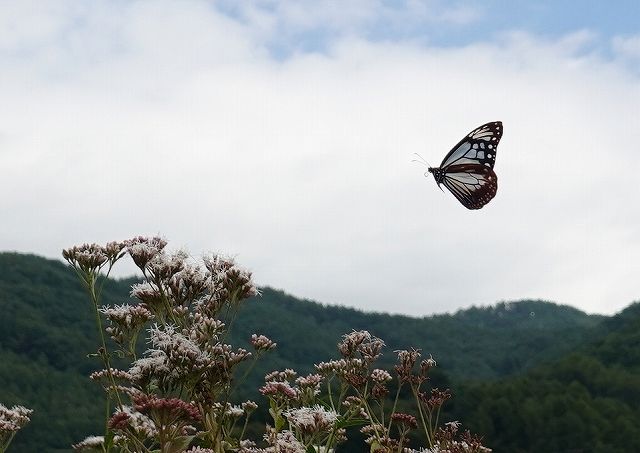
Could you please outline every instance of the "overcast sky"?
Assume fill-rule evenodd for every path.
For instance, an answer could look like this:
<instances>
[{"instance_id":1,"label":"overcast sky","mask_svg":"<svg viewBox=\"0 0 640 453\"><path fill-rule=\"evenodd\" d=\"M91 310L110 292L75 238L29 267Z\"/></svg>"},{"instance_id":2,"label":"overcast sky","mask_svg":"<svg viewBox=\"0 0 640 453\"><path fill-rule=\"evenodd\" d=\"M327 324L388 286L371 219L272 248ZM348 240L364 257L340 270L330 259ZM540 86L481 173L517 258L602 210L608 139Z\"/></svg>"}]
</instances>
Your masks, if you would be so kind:
<instances>
[{"instance_id":1,"label":"overcast sky","mask_svg":"<svg viewBox=\"0 0 640 453\"><path fill-rule=\"evenodd\" d=\"M301 297L377 311L422 315L523 298L541 298L600 313L614 313L640 297L640 2L562 1L246 1L1 1L0 5L0 248L59 258L61 249L76 244L159 234L196 256L209 251L227 252L253 271L256 281ZM416 151L436 166L457 141L478 125L498 119L505 123L495 167L500 182L497 197L480 211L467 211L450 193L443 193L412 159ZM117 274L128 275L134 268L126 265Z\"/></svg>"}]
</instances>

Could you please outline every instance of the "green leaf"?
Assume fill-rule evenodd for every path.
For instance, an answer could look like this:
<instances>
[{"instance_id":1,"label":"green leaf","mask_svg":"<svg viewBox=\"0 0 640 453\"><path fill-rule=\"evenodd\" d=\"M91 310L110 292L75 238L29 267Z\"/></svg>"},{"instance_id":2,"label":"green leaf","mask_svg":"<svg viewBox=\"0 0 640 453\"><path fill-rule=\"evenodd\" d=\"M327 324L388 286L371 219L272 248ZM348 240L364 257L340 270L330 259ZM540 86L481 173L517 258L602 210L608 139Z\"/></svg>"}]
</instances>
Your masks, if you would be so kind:
<instances>
[{"instance_id":1,"label":"green leaf","mask_svg":"<svg viewBox=\"0 0 640 453\"><path fill-rule=\"evenodd\" d=\"M110 451L110 450L113 446L113 440L116 434L112 431L108 431L104 437L104 450L106 451Z\"/></svg>"},{"instance_id":2,"label":"green leaf","mask_svg":"<svg viewBox=\"0 0 640 453\"><path fill-rule=\"evenodd\" d=\"M180 436L172 440L168 445L165 451L168 453L177 453L184 452L187 448L195 436Z\"/></svg>"},{"instance_id":3,"label":"green leaf","mask_svg":"<svg viewBox=\"0 0 640 453\"><path fill-rule=\"evenodd\" d=\"M349 419L345 420L338 420L336 423L336 427L339 428L345 428L355 426L361 426L366 424L370 422L369 421L365 419Z\"/></svg>"}]
</instances>

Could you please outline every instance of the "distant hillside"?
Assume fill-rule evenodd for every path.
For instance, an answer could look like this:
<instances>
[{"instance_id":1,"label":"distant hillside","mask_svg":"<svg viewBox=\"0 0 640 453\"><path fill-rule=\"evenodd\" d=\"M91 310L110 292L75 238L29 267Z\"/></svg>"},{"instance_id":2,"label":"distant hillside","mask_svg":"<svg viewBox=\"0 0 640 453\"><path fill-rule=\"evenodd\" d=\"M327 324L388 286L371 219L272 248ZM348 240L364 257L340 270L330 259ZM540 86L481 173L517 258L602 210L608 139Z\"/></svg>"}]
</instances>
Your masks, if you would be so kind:
<instances>
[{"instance_id":1,"label":"distant hillside","mask_svg":"<svg viewBox=\"0 0 640 453\"><path fill-rule=\"evenodd\" d=\"M342 307L332 307L294 298L280 291L264 288L261 297L246 303L234 328L233 341L244 342L253 333L266 334L279 343L277 352L266 357L251 378L251 383L256 386L265 371L287 367L308 371L314 362L336 357L335 346L341 335L355 329L367 329L387 342L386 361L393 361L393 350L413 346L433 355L438 362L440 371L456 382L466 379L483 380L518 374L544 361L561 357L589 340L601 338L602 348L616 347L617 342L604 334L612 335L617 320L588 315L576 309L540 301L501 303L493 307L468 309L454 314L420 318L367 313ZM70 444L101 430L102 396L99 389L85 377L97 365L87 354L94 352L97 344L97 335L89 302L74 273L61 262L30 255L0 252L0 402L7 404L22 404L36 410L31 424L18 434L12 447L17 453L67 451ZM109 280L104 289L104 301L110 304L126 302L132 280Z\"/></svg>"},{"instance_id":2,"label":"distant hillside","mask_svg":"<svg viewBox=\"0 0 640 453\"><path fill-rule=\"evenodd\" d=\"M520 376L459 387L452 417L464 417L468 427L492 440L491 445L496 452L595 453L623 453L640 451L640 303L636 303L615 316L603 322L596 338L562 358L537 367Z\"/></svg>"}]
</instances>

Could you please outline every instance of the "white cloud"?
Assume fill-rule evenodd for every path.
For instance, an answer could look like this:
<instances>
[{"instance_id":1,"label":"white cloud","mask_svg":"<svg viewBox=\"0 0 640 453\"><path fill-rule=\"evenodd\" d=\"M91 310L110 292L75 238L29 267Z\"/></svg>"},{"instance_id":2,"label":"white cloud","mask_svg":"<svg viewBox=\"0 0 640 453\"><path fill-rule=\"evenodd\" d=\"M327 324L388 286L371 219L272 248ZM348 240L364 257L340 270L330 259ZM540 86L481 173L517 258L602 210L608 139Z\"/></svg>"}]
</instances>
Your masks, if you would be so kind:
<instances>
[{"instance_id":1,"label":"white cloud","mask_svg":"<svg viewBox=\"0 0 640 453\"><path fill-rule=\"evenodd\" d=\"M627 65L587 50L596 37L585 30L553 42L522 33L505 34L498 41L445 49L403 41L375 43L362 39L360 23L375 23L373 12L355 7L337 27L350 33L335 33L324 54L297 54L277 62L266 47L283 21L301 30L334 20L330 10L308 15L287 1L247 12L253 19L232 20L205 2L68 2L51 13L21 2L0 12L2 23L32 23L20 36L0 35L0 167L6 170L0 182L0 211L9 213L0 225L0 247L57 256L61 248L83 241L102 241L161 232L176 246L188 246L192 253L213 249L238 254L238 260L254 270L257 280L306 297L370 309L419 314L506 299L541 297L604 313L617 310L637 297L640 243L634 231L640 217L633 195L637 194L640 82ZM469 212L422 175L425 169L409 161L418 151L435 165L461 136L480 123L501 119L506 127L496 166L501 187L495 200L480 212Z\"/></svg>"}]
</instances>

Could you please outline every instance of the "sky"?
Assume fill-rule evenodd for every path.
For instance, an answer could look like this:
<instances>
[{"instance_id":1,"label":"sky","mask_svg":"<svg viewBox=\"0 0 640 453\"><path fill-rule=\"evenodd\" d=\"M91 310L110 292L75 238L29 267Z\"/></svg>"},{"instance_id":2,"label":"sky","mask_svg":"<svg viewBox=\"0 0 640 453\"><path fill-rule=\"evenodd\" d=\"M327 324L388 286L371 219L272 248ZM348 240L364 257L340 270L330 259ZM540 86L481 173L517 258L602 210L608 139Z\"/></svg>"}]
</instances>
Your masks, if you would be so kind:
<instances>
[{"instance_id":1,"label":"sky","mask_svg":"<svg viewBox=\"0 0 640 453\"><path fill-rule=\"evenodd\" d=\"M76 244L124 239L138 235L162 235L173 249L187 249L195 258L206 252L228 253L253 272L256 283L278 288L299 297L368 310L420 316L532 297L570 305L592 313L613 314L640 297L640 186L640 1L505 1L234 1L17 0L0 2L0 249L60 258L62 249ZM436 166L452 146L476 126L498 119L505 125L494 168L500 184L496 198L481 210L470 212L423 174L426 168L412 161L416 152ZM116 270L117 277L132 274L134 266L126 263Z\"/></svg>"}]
</instances>

